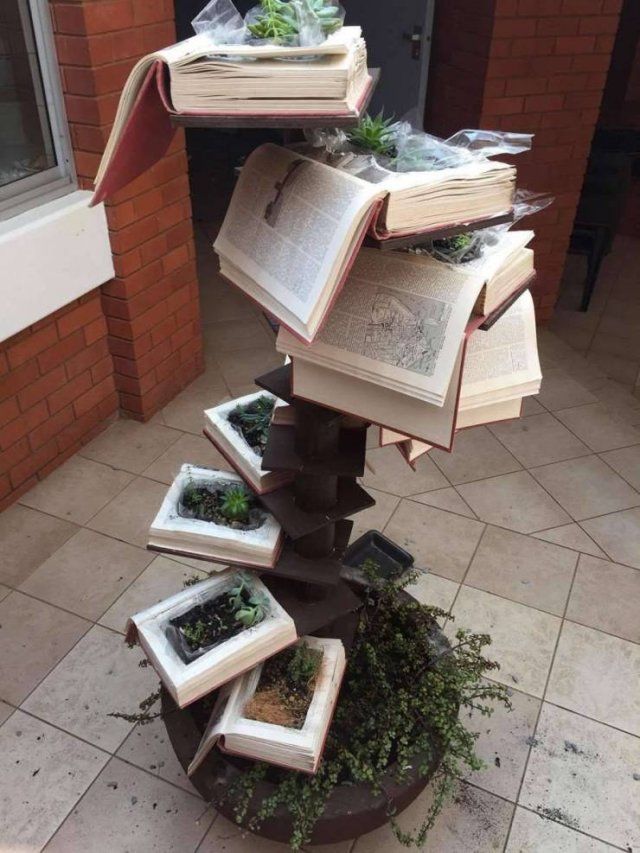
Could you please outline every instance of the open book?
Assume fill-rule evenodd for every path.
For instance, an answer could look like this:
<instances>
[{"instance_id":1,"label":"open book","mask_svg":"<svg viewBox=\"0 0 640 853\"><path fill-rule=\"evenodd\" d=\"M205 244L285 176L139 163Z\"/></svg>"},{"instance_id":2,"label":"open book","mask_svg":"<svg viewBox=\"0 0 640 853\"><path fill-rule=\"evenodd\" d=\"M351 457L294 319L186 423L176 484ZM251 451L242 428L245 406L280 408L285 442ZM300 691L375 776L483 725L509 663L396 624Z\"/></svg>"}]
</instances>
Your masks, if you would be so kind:
<instances>
[{"instance_id":1,"label":"open book","mask_svg":"<svg viewBox=\"0 0 640 853\"><path fill-rule=\"evenodd\" d=\"M224 687L211 715L207 728L188 770L189 775L193 774L216 743L223 751L309 773L316 773L320 761L345 668L345 650L340 640L307 636L301 639L309 648L322 651L322 658L311 701L300 729L244 717L244 712L259 686L263 665L257 667Z\"/></svg>"},{"instance_id":2,"label":"open book","mask_svg":"<svg viewBox=\"0 0 640 853\"><path fill-rule=\"evenodd\" d=\"M390 317L386 325L378 323L378 313L369 311L369 321L364 312L349 305L351 317L342 318L337 305L325 330L330 333L333 322L341 323L342 335L340 341L323 347L323 358L315 357L323 342L304 348L291 336L281 330L277 343L278 349L288 348L293 359L293 395L363 418L413 438L447 450L451 449L456 428L516 417L521 397L539 392L541 376L537 350L533 301L527 290L489 331L470 333L479 325L476 319L462 334L444 329L444 335L450 339L446 348L421 347L433 363L415 359L405 366L406 359L422 349L415 342L434 329L430 324L416 323L416 314L405 313L406 301L395 305L396 318ZM449 382L443 401L438 404L428 400L424 389L436 387L432 381L438 374L435 364L441 358L450 366ZM395 349L385 345L400 319L399 340L407 344ZM367 346L371 343L385 344L372 349ZM330 346L333 359L325 358ZM369 298L376 299L375 285ZM412 336L406 334L407 325L413 330Z\"/></svg>"},{"instance_id":3,"label":"open book","mask_svg":"<svg viewBox=\"0 0 640 853\"><path fill-rule=\"evenodd\" d=\"M254 574L233 571L223 573L190 587L132 616L127 623L127 641L139 642L164 685L179 706L183 707L244 672L294 642L297 636L293 620L267 588ZM198 619L203 607L238 588L241 583L253 598L261 603L263 618L253 626L240 630L228 638L194 652L184 646L184 639L174 624L199 607Z\"/></svg>"},{"instance_id":4,"label":"open book","mask_svg":"<svg viewBox=\"0 0 640 853\"><path fill-rule=\"evenodd\" d=\"M354 153L332 154L305 144L293 144L291 148L302 154L379 187L385 191L385 202L371 229L372 236L383 239L437 230L450 226L470 223L507 213L511 210L515 192L516 169L511 165L482 158L455 167L422 171L395 172L383 167L368 156Z\"/></svg>"},{"instance_id":5,"label":"open book","mask_svg":"<svg viewBox=\"0 0 640 853\"><path fill-rule=\"evenodd\" d=\"M134 66L123 88L111 133L97 173L94 204L121 188L164 155L174 132L169 116L173 114L198 115L328 116L357 114L372 84L366 65L366 51L360 27L344 27L316 46L295 48L272 45L217 45L204 33L145 56ZM281 61L309 55L312 51L312 61Z\"/></svg>"},{"instance_id":6,"label":"open book","mask_svg":"<svg viewBox=\"0 0 640 853\"><path fill-rule=\"evenodd\" d=\"M374 222L383 203L388 215L392 197L384 184L371 183L290 150L268 144L260 147L251 154L242 170L223 224L214 246L220 258L221 273L244 291L304 342L313 341L337 295L368 227ZM435 197L422 203L420 215L429 218L439 209ZM442 173L413 173L437 186ZM492 170L513 168L487 162L479 168ZM449 192L442 189L437 192L445 204Z\"/></svg>"},{"instance_id":7,"label":"open book","mask_svg":"<svg viewBox=\"0 0 640 853\"><path fill-rule=\"evenodd\" d=\"M313 341L338 292L364 236L378 200L385 194L373 185L275 145L267 144L256 149L246 161L233 194L225 219L214 245L219 256L221 273L304 341Z\"/></svg>"}]
</instances>

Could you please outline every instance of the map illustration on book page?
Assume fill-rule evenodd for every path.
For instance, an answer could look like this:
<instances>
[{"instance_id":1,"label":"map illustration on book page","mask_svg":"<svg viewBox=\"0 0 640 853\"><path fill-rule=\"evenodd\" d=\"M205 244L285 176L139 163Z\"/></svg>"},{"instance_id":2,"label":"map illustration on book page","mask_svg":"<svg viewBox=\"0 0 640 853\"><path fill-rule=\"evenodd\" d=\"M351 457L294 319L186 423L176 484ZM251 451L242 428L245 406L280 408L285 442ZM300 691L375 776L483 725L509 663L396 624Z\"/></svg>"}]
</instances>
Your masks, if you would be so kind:
<instances>
[{"instance_id":1,"label":"map illustration on book page","mask_svg":"<svg viewBox=\"0 0 640 853\"><path fill-rule=\"evenodd\" d=\"M381 362L427 376L434 374L444 342L452 309L450 302L384 286L373 287L371 282L356 281L352 276L349 285L340 296L328 323L319 336L319 341Z\"/></svg>"}]
</instances>

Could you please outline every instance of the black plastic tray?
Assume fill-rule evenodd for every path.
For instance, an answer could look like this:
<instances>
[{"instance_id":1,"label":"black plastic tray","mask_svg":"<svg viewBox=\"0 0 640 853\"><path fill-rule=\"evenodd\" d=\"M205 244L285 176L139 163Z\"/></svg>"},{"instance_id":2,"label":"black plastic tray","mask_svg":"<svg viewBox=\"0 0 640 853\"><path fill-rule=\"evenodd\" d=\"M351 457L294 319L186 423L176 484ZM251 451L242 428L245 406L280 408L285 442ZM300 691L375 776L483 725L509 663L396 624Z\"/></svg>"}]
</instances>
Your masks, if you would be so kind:
<instances>
[{"instance_id":1,"label":"black plastic tray","mask_svg":"<svg viewBox=\"0 0 640 853\"><path fill-rule=\"evenodd\" d=\"M413 565L414 559L412 555L380 532L375 530L369 530L350 545L344 555L342 562L347 569L359 569L366 559L373 559L380 567L380 573L382 577L389 579L398 577L405 571ZM346 571L343 576L349 579L362 579L360 571L355 573Z\"/></svg>"}]
</instances>

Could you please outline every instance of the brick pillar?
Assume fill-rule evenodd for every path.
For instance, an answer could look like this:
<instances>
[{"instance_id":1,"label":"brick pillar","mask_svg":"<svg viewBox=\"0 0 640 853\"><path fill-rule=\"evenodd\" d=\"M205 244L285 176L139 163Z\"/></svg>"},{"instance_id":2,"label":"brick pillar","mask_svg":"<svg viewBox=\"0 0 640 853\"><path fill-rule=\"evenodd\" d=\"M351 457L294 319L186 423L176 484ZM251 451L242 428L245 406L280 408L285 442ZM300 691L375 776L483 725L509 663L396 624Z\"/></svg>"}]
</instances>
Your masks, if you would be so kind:
<instances>
[{"instance_id":1,"label":"brick pillar","mask_svg":"<svg viewBox=\"0 0 640 853\"><path fill-rule=\"evenodd\" d=\"M167 155L156 166L111 199L106 205L116 278L102 287L102 307L107 320L109 349L112 355L121 411L141 421L150 417L203 369L198 293L187 165L183 132L178 133ZM90 189L106 142L124 81L138 57L175 41L173 0L50 0L67 112L80 187Z\"/></svg>"},{"instance_id":2,"label":"brick pillar","mask_svg":"<svg viewBox=\"0 0 640 853\"><path fill-rule=\"evenodd\" d=\"M534 295L539 319L549 319L556 301L566 254L611 57L622 0L453 0L439 5L434 30L433 72L429 82L426 128L444 136L464 126L535 133L533 151L511 160L517 165L519 186L555 194L556 204L522 224L536 229L535 251L538 274ZM447 88L438 91L439 78Z\"/></svg>"}]
</instances>

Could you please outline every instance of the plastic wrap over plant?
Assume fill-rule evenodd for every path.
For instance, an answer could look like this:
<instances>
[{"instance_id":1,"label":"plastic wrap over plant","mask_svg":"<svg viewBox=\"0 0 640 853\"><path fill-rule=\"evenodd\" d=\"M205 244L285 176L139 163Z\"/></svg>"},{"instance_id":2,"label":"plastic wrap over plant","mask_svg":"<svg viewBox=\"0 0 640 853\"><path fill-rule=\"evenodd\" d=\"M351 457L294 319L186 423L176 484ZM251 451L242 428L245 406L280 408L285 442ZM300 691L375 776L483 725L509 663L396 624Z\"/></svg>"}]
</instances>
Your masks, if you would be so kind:
<instances>
[{"instance_id":1,"label":"plastic wrap over plant","mask_svg":"<svg viewBox=\"0 0 640 853\"><path fill-rule=\"evenodd\" d=\"M263 0L249 10L243 19L231 0L211 0L191 22L195 32L208 34L214 44L274 44L295 47L314 46L322 43L328 35L342 27L345 15L344 10L336 0Z\"/></svg>"},{"instance_id":2,"label":"plastic wrap over plant","mask_svg":"<svg viewBox=\"0 0 640 853\"><path fill-rule=\"evenodd\" d=\"M516 193L513 209L513 220L507 223L449 237L426 241L422 244L409 250L417 254L429 254L438 261L453 265L471 265L466 269L473 269L473 262L483 259L499 246L501 238L512 226L524 217L540 211L553 203L554 197L548 194L519 189Z\"/></svg>"},{"instance_id":3,"label":"plastic wrap over plant","mask_svg":"<svg viewBox=\"0 0 640 853\"><path fill-rule=\"evenodd\" d=\"M191 23L196 34L208 34L213 44L243 44L246 40L247 31L242 17L231 0L210 0L197 16L192 19Z\"/></svg>"},{"instance_id":4,"label":"plastic wrap over plant","mask_svg":"<svg viewBox=\"0 0 640 853\"><path fill-rule=\"evenodd\" d=\"M444 140L417 129L408 121L393 122L380 114L375 117L365 116L356 128L346 132L339 129L323 129L306 131L306 139L313 148L322 148L332 155L350 155L373 157L379 166L393 172L423 171L438 170L457 167L477 160L495 156L519 153L531 149L532 135L500 131L462 130ZM349 171L354 171L356 165L351 158Z\"/></svg>"}]
</instances>

